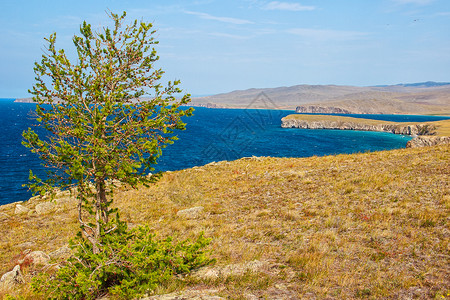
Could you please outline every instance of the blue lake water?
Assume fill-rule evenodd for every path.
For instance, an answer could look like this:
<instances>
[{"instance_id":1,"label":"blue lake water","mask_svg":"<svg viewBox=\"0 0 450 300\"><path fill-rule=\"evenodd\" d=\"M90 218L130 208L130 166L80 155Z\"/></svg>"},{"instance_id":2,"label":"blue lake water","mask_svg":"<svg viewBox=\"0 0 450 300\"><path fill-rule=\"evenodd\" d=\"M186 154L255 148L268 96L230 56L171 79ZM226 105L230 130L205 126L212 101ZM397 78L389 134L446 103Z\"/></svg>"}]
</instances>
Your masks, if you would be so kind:
<instances>
[{"instance_id":1,"label":"blue lake water","mask_svg":"<svg viewBox=\"0 0 450 300\"><path fill-rule=\"evenodd\" d=\"M315 155L319 156L342 153L349 153L384 150L405 147L409 137L387 133L350 131L289 129L280 128L281 118L294 112L283 110L217 109L195 108L194 116L186 118L187 130L178 133L179 140L165 148L156 168L159 171L177 170L205 164L213 161L232 160L248 156L306 157ZM44 169L41 165L41 161L26 148L21 145L21 133L34 124L31 114L35 107L35 104L14 103L12 99L0 99L0 116L3 122L0 128L0 205L17 201L27 200L32 194L22 185L27 182L30 168L37 174L44 174ZM420 116L356 115L361 117L381 118L385 120L402 121L417 121L438 120L444 118L429 116Z\"/></svg>"}]
</instances>

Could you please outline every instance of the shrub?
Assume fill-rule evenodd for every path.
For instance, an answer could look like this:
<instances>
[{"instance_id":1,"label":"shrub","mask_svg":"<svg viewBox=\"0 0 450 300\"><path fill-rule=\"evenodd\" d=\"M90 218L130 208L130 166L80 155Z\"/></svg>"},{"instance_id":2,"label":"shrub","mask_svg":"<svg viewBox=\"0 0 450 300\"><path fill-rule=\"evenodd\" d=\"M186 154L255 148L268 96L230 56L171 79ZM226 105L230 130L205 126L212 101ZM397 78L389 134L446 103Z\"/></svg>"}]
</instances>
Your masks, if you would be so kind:
<instances>
[{"instance_id":1,"label":"shrub","mask_svg":"<svg viewBox=\"0 0 450 300\"><path fill-rule=\"evenodd\" d=\"M105 235L101 242L102 251L94 253L92 244L87 241L80 234L69 244L74 251L74 256L68 259L65 264L53 274L43 273L33 279L32 287L35 292L49 299L93 299L106 293L127 299L135 298L146 293L151 293L158 285L166 283L176 275L187 274L192 270L212 262L208 257L208 251L204 249L210 243L210 239L205 238L202 232L195 241L186 240L176 243L171 236L162 240L155 239L155 235L151 234L148 226L140 226L128 231L125 223L117 221L117 229L113 234Z\"/></svg>"}]
</instances>

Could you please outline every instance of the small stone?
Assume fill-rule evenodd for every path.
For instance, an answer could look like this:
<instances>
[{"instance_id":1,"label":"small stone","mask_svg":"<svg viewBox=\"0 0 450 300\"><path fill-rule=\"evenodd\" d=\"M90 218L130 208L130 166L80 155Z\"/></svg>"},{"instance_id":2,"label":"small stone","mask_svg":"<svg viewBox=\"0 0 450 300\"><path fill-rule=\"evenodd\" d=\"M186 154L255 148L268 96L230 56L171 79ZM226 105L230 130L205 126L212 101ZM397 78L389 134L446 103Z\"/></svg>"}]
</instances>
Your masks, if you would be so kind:
<instances>
[{"instance_id":1,"label":"small stone","mask_svg":"<svg viewBox=\"0 0 450 300\"><path fill-rule=\"evenodd\" d=\"M50 256L45 253L41 251L33 251L26 255L22 261L26 261L29 260L35 265L46 265L50 260Z\"/></svg>"},{"instance_id":2,"label":"small stone","mask_svg":"<svg viewBox=\"0 0 450 300\"><path fill-rule=\"evenodd\" d=\"M183 217L187 219L195 219L199 217L201 213L204 209L202 206L197 206L199 207L188 208L190 209L181 210L177 212L177 216Z\"/></svg>"},{"instance_id":3,"label":"small stone","mask_svg":"<svg viewBox=\"0 0 450 300\"><path fill-rule=\"evenodd\" d=\"M264 269L268 267L268 263L264 261L255 260L250 262L238 264L231 264L226 266L210 267L204 267L193 273L193 276L202 279L213 280L220 277L224 277L225 278L231 276L242 276L247 272L258 273L262 272Z\"/></svg>"},{"instance_id":4,"label":"small stone","mask_svg":"<svg viewBox=\"0 0 450 300\"><path fill-rule=\"evenodd\" d=\"M20 269L20 265L16 265L13 269L13 270L4 274L3 275L0 280L0 289L10 288L17 284L25 282L24 281L23 276Z\"/></svg>"},{"instance_id":5,"label":"small stone","mask_svg":"<svg viewBox=\"0 0 450 300\"><path fill-rule=\"evenodd\" d=\"M60 258L69 258L72 254L72 252L70 248L66 245L62 247L50 253L49 252L49 257L53 259Z\"/></svg>"},{"instance_id":6,"label":"small stone","mask_svg":"<svg viewBox=\"0 0 450 300\"><path fill-rule=\"evenodd\" d=\"M259 298L253 294L249 293L246 293L243 295L246 300L258 300Z\"/></svg>"},{"instance_id":7,"label":"small stone","mask_svg":"<svg viewBox=\"0 0 450 300\"><path fill-rule=\"evenodd\" d=\"M317 299L314 293L310 292L308 292L303 295L303 299L308 299L312 300Z\"/></svg>"},{"instance_id":8,"label":"small stone","mask_svg":"<svg viewBox=\"0 0 450 300\"><path fill-rule=\"evenodd\" d=\"M45 214L49 212L54 209L55 205L53 202L44 202L37 205L36 205L35 209L37 214Z\"/></svg>"},{"instance_id":9,"label":"small stone","mask_svg":"<svg viewBox=\"0 0 450 300\"><path fill-rule=\"evenodd\" d=\"M17 204L15 208L15 212L13 213L18 214L25 214L30 212L30 209L20 204Z\"/></svg>"},{"instance_id":10,"label":"small stone","mask_svg":"<svg viewBox=\"0 0 450 300\"><path fill-rule=\"evenodd\" d=\"M225 298L218 296L212 294L214 294L218 292L218 290L212 289L207 289L205 290L189 290L180 292L176 292L169 294L159 295L141 298L140 300L183 300L187 299L196 300L224 300Z\"/></svg>"},{"instance_id":11,"label":"small stone","mask_svg":"<svg viewBox=\"0 0 450 300\"><path fill-rule=\"evenodd\" d=\"M76 198L72 197L71 198L70 195L64 197L55 199L56 207L61 209L62 208L68 208L76 205Z\"/></svg>"},{"instance_id":12,"label":"small stone","mask_svg":"<svg viewBox=\"0 0 450 300\"><path fill-rule=\"evenodd\" d=\"M221 274L222 268L204 268L195 272L193 275L200 278L205 279L218 279Z\"/></svg>"},{"instance_id":13,"label":"small stone","mask_svg":"<svg viewBox=\"0 0 450 300\"><path fill-rule=\"evenodd\" d=\"M9 219L10 216L7 214L3 212L0 212L0 220L4 220Z\"/></svg>"},{"instance_id":14,"label":"small stone","mask_svg":"<svg viewBox=\"0 0 450 300\"><path fill-rule=\"evenodd\" d=\"M35 243L30 241L28 242L26 242L16 245L16 247L21 248L30 248L35 245Z\"/></svg>"}]
</instances>

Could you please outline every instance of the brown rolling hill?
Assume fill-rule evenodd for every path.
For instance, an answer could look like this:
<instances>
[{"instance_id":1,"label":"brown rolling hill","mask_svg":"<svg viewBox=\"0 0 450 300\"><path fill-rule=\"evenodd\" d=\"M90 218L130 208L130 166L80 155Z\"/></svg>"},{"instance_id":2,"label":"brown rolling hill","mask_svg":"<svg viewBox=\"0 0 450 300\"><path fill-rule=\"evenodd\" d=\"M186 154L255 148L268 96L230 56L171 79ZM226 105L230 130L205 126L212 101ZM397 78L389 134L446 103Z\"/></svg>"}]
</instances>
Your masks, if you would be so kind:
<instances>
[{"instance_id":1,"label":"brown rolling hill","mask_svg":"<svg viewBox=\"0 0 450 300\"><path fill-rule=\"evenodd\" d=\"M267 88L240 90L227 93L204 97L193 98L192 104L200 106L232 108L261 108L284 109L295 109L300 106L307 107L338 108L354 113L373 114L425 114L450 115L450 84L422 83L414 84L364 87L329 85L298 85L289 87Z\"/></svg>"}]
</instances>

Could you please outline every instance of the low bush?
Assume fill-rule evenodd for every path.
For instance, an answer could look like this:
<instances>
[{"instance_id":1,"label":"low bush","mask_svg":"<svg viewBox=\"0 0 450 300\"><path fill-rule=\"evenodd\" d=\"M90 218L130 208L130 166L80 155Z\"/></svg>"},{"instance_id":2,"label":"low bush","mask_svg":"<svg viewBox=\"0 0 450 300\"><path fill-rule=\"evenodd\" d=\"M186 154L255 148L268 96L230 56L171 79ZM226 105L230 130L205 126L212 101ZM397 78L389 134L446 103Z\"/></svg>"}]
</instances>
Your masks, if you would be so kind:
<instances>
[{"instance_id":1,"label":"low bush","mask_svg":"<svg viewBox=\"0 0 450 300\"><path fill-rule=\"evenodd\" d=\"M195 241L186 240L179 242L174 242L172 236L158 241L147 226L140 226L128 231L126 224L118 221L116 230L104 236L101 241L101 253L94 254L92 244L84 239L80 234L70 243L75 255L68 259L63 266L53 274L43 273L33 279L32 287L35 292L49 299L93 299L105 294L114 295L120 298L131 299L147 293L151 293L158 285L166 283L176 275L188 273L194 269L211 262L208 258L208 251L204 248L211 242L201 234Z\"/></svg>"}]
</instances>

